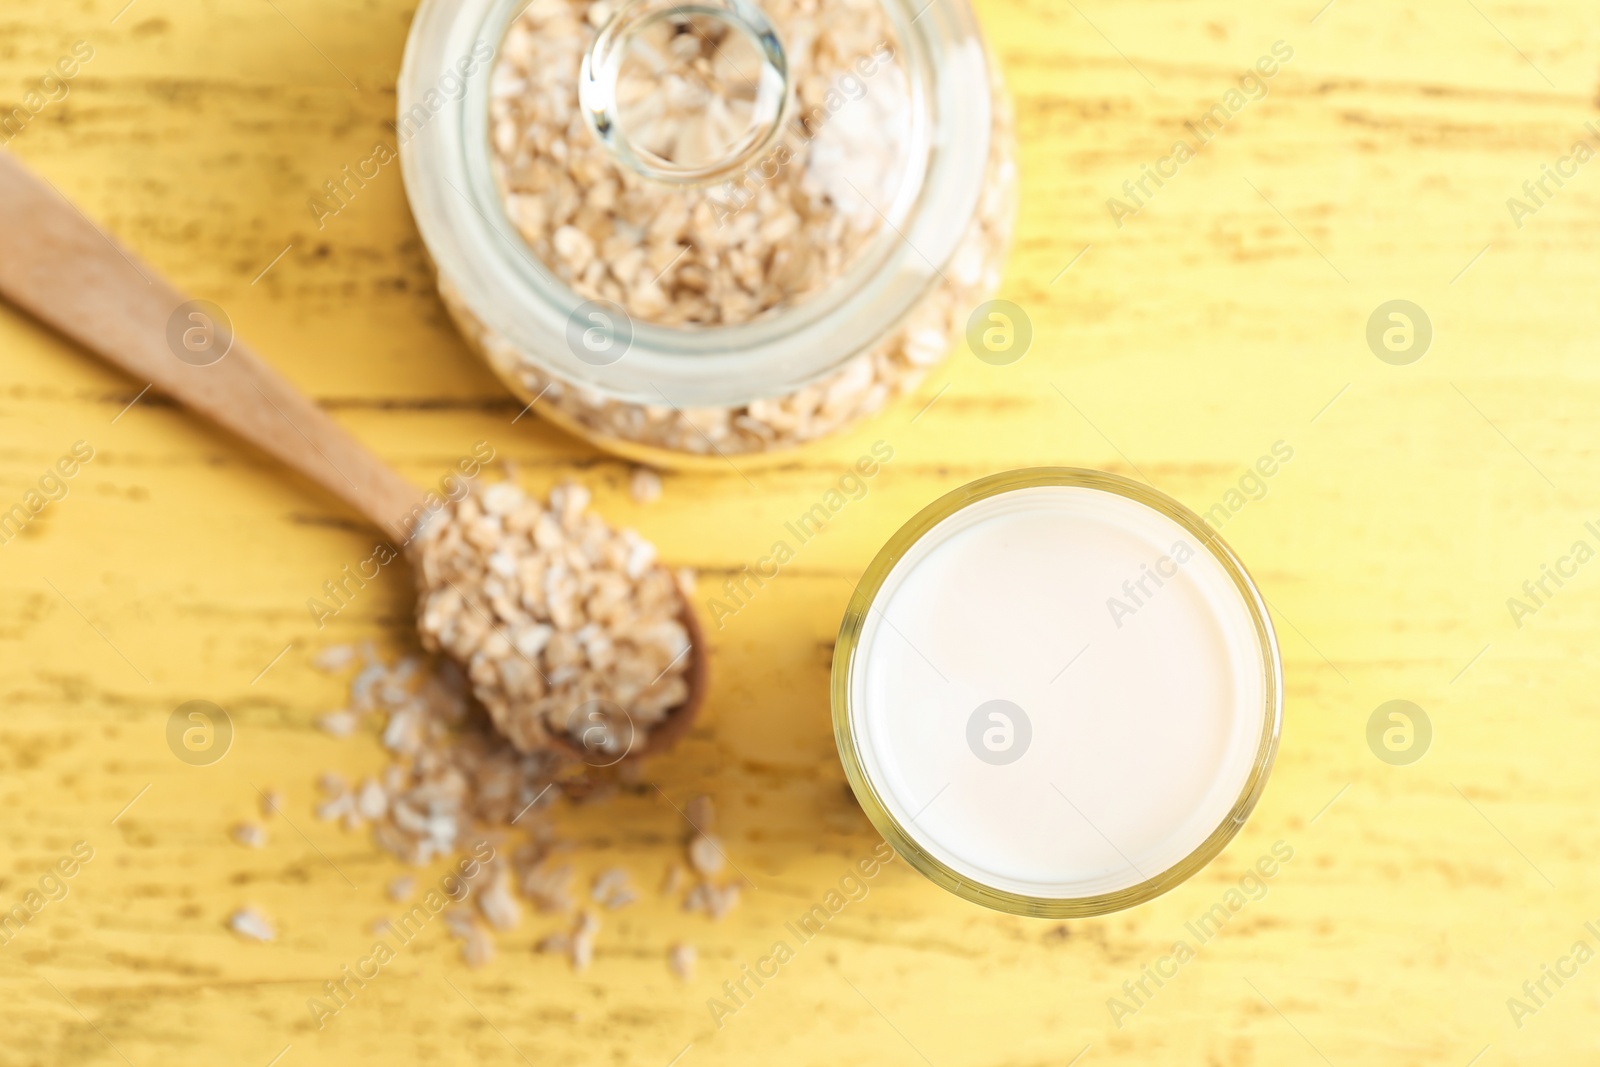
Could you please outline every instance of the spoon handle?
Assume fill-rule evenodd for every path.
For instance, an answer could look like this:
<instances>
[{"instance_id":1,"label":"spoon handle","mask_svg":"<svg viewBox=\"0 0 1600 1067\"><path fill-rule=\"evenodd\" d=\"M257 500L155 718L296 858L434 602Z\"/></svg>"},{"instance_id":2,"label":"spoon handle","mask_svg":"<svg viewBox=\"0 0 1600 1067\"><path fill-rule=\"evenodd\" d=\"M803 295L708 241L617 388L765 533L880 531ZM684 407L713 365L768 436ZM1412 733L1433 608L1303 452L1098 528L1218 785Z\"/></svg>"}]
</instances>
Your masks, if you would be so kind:
<instances>
[{"instance_id":1,"label":"spoon handle","mask_svg":"<svg viewBox=\"0 0 1600 1067\"><path fill-rule=\"evenodd\" d=\"M196 307L87 218L48 183L31 174L10 153L0 152L0 295L140 381L147 383L286 464L355 508L387 533L405 538L422 493L370 453L235 338L228 323L216 321L215 308Z\"/></svg>"}]
</instances>

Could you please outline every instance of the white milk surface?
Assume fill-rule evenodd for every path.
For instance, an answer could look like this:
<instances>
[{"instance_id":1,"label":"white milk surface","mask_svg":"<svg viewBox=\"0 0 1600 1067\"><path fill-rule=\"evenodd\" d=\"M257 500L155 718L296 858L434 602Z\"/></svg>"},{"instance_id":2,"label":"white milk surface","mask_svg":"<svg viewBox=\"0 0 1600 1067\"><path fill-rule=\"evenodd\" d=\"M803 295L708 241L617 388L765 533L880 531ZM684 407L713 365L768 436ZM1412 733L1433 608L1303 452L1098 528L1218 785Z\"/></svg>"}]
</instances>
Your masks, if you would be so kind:
<instances>
[{"instance_id":1,"label":"white milk surface","mask_svg":"<svg viewBox=\"0 0 1600 1067\"><path fill-rule=\"evenodd\" d=\"M864 770L895 820L922 848L968 879L991 888L1048 899L1080 898L1134 886L1182 861L1223 823L1244 788L1267 723L1263 656L1244 597L1200 540L1157 511L1115 494L1086 487L1025 488L987 498L944 520L917 543L889 574L864 625L850 677L852 727ZM1021 708L1021 717L1004 706L978 711L996 699Z\"/></svg>"}]
</instances>

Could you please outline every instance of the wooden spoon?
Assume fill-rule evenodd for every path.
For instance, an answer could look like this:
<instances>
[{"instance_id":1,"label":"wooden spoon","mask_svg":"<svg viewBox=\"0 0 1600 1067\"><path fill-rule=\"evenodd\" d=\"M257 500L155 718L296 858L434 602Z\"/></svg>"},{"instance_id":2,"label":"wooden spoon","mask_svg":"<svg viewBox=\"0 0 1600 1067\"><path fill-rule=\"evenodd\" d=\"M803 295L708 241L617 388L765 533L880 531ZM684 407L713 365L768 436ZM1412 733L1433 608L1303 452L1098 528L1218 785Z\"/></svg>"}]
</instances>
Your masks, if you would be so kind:
<instances>
[{"instance_id":1,"label":"wooden spoon","mask_svg":"<svg viewBox=\"0 0 1600 1067\"><path fill-rule=\"evenodd\" d=\"M324 413L232 337L227 321L217 321L218 308L192 303L89 220L50 185L30 173L10 153L0 152L0 295L123 370L308 477L402 543L410 541L424 494L337 427ZM681 616L691 641L687 700L655 727L631 756L649 755L670 747L691 725L707 690L704 634L687 599ZM593 762L586 753L562 737L551 745L568 756Z\"/></svg>"}]
</instances>

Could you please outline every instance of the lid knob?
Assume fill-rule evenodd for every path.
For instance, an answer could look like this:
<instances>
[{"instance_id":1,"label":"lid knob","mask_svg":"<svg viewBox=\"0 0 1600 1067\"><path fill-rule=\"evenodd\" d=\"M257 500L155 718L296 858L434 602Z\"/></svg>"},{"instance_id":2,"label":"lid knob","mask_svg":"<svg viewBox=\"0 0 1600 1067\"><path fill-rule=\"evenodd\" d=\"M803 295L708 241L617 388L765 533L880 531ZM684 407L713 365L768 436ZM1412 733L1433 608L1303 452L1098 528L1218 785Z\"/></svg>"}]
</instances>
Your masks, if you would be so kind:
<instances>
[{"instance_id":1,"label":"lid knob","mask_svg":"<svg viewBox=\"0 0 1600 1067\"><path fill-rule=\"evenodd\" d=\"M737 172L772 142L785 120L789 97L789 72L784 49L771 22L751 0L704 0L686 4L675 0L630 0L602 27L584 58L579 83L580 102L589 127L623 164L650 178L673 184L703 184Z\"/></svg>"}]
</instances>

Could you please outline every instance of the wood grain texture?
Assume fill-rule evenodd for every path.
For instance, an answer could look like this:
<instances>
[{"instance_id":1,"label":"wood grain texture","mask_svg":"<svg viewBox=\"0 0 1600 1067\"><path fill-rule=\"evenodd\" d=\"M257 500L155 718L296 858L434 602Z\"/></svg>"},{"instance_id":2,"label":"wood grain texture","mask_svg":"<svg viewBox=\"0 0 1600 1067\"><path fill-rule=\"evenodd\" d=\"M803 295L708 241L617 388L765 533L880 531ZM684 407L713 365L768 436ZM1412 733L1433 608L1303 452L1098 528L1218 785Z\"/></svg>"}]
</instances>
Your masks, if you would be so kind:
<instances>
[{"instance_id":1,"label":"wood grain texture","mask_svg":"<svg viewBox=\"0 0 1600 1067\"><path fill-rule=\"evenodd\" d=\"M9 155L0 157L0 228L8 237L0 252L0 298L126 373L132 382L178 402L189 414L231 432L351 506L380 530L406 541L413 533L412 517L423 513L422 494L362 447L234 337L230 319L210 302L192 302L145 266L43 180Z\"/></svg>"},{"instance_id":2,"label":"wood grain texture","mask_svg":"<svg viewBox=\"0 0 1600 1067\"><path fill-rule=\"evenodd\" d=\"M383 137L411 7L368 0L243 2L10 0L0 18L0 98L19 101L79 39L95 48L63 100L46 105L7 146L184 291L222 304L253 347L359 440L420 486L435 482L480 439L515 461L530 488L581 477L608 518L646 532L671 562L701 568L703 595L755 559L877 439L896 451L870 488L712 638L716 685L694 735L646 770L655 788L560 815L586 874L619 863L650 887L678 849L681 803L700 790L718 797L727 851L756 887L722 924L678 913L656 896L608 917L595 965L581 977L529 948L556 920L525 922L486 971L466 971L442 929L427 931L320 1032L304 1001L369 949L394 861L310 816L313 777L325 767L353 774L382 763L373 739L330 740L311 725L343 695L307 661L320 644L370 637L399 648L411 608L404 576L378 581L319 633L303 605L340 567L367 557L372 536L345 507L162 402L135 398L126 381L22 316L0 308L0 511L18 501L80 439L96 454L0 557L0 904L9 909L79 839L96 855L0 954L4 1064L262 1064L441 1063L702 1065L864 1063L990 1067L1078 1064L1379 1065L1600 1063L1600 963L1587 963L1518 1027L1506 1003L1600 924L1594 646L1600 634L1600 564L1585 565L1518 627L1506 602L1600 523L1596 432L1600 162L1584 166L1518 227L1506 204L1598 123L1600 9L1570 1L1287 2L980 0L978 8L1018 104L1023 202L1003 294L1031 315L1035 346L1019 364L991 368L963 352L876 423L749 476L674 474L654 506L629 501L624 466L528 418L454 336L436 299L393 165L320 229L306 201ZM853 579L897 525L941 492L1000 468L1064 462L1139 476L1204 511L1280 439L1296 454L1223 528L1277 611L1289 691L1283 749L1263 803L1240 837L1197 879L1134 912L1061 925L1001 916L961 903L893 863L719 1030L705 1004L878 843L843 785L825 699L832 640ZM1106 207L1280 40L1295 50L1269 87L1119 228ZM1106 1006L1281 839L1295 858L1120 1029ZM190 698L228 707L238 732L228 758L207 769L179 764L163 741L168 715ZM1427 357L1405 368L1379 362L1363 339L1372 310L1397 297L1424 306L1437 331ZM1368 716L1396 697L1425 707L1436 735L1421 763L1391 768L1366 748ZM268 784L285 789L294 825L254 852L226 838ZM245 902L279 921L277 942L244 945L223 924ZM680 939L701 949L694 981L673 980L664 953Z\"/></svg>"}]
</instances>

